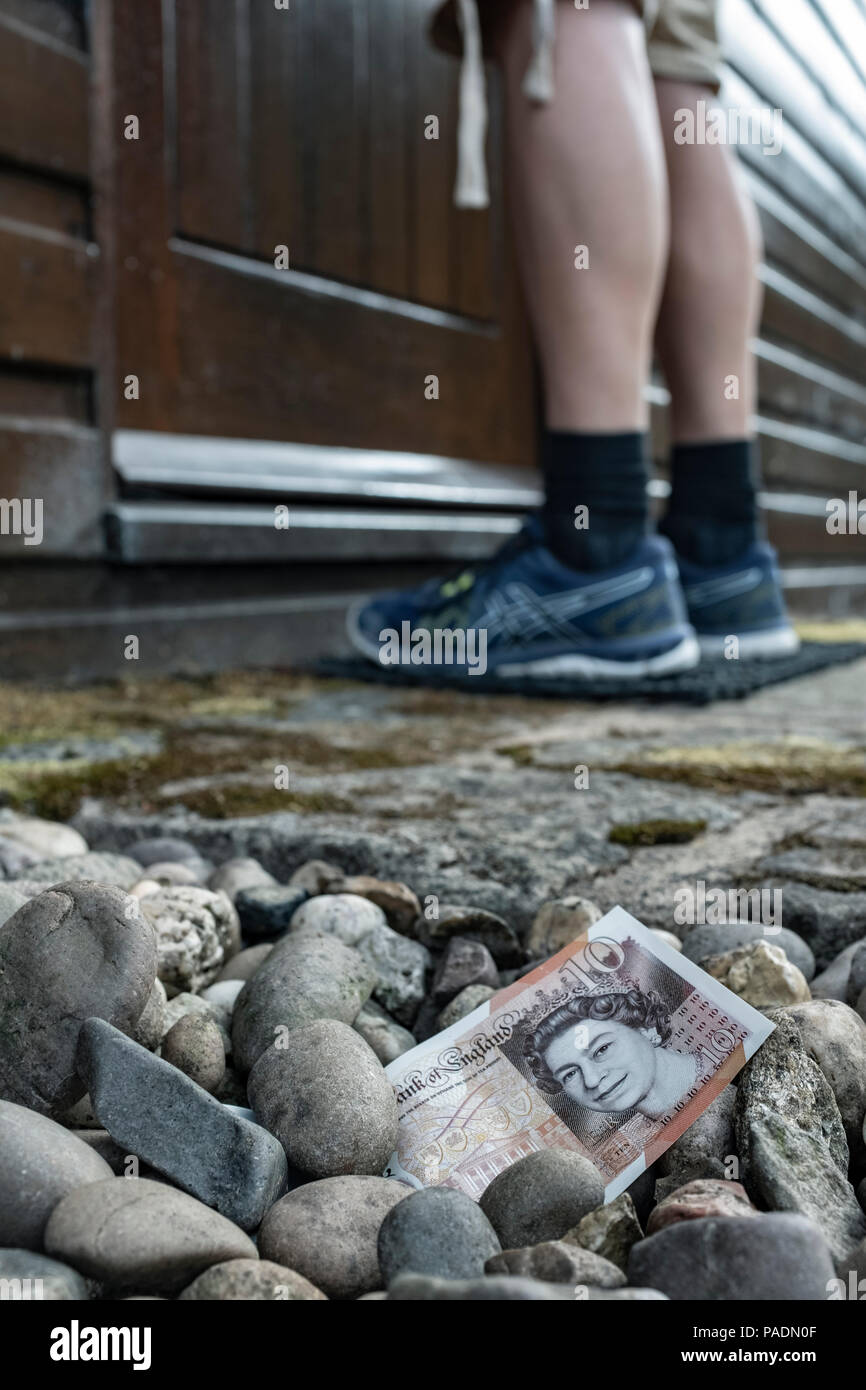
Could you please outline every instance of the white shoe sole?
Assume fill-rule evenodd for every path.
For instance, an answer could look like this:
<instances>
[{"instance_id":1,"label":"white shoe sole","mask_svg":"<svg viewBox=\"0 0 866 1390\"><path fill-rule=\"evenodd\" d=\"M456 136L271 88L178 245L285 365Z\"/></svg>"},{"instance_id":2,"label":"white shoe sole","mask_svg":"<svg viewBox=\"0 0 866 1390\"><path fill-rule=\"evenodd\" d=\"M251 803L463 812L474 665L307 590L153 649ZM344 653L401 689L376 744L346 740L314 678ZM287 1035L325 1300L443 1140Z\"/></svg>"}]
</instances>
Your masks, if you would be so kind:
<instances>
[{"instance_id":1,"label":"white shoe sole","mask_svg":"<svg viewBox=\"0 0 866 1390\"><path fill-rule=\"evenodd\" d=\"M575 653L524 662L512 662L493 668L484 674L506 678L523 677L555 678L592 677L618 677L622 679L636 679L673 674L691 669L699 664L701 652L696 638L692 633L671 649L654 657L636 661L619 661ZM376 664L380 664L380 649L363 635L358 625L358 615L368 600L360 599L348 610L346 622L347 634L355 649ZM467 683L471 684L471 677L467 677Z\"/></svg>"},{"instance_id":2,"label":"white shoe sole","mask_svg":"<svg viewBox=\"0 0 866 1390\"><path fill-rule=\"evenodd\" d=\"M738 659L757 660L763 659L772 660L796 653L800 648L801 643L798 634L791 626L759 632L721 636L697 636L702 656L709 658L722 658L727 655L726 647L732 637L736 637L738 644Z\"/></svg>"}]
</instances>

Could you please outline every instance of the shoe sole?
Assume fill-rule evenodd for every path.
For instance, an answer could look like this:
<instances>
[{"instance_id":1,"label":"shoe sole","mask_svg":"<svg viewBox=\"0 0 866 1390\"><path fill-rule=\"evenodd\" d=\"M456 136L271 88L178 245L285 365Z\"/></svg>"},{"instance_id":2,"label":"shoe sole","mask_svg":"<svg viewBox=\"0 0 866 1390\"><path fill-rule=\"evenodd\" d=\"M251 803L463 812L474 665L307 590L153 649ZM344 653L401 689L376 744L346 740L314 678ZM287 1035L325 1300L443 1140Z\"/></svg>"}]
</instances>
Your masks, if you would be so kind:
<instances>
[{"instance_id":1,"label":"shoe sole","mask_svg":"<svg viewBox=\"0 0 866 1390\"><path fill-rule=\"evenodd\" d=\"M750 660L773 660L794 654L800 650L800 638L791 626L750 633L721 636L708 636L697 634L702 656L710 659L724 658L726 654L725 647L731 636L736 636L738 643L738 658Z\"/></svg>"},{"instance_id":2,"label":"shoe sole","mask_svg":"<svg viewBox=\"0 0 866 1390\"><path fill-rule=\"evenodd\" d=\"M701 653L696 636L690 633L673 647L651 658L620 661L576 653L524 662L511 662L491 668L486 674L507 679L518 677L569 678L617 677L623 679L638 679L673 674L692 669L700 663ZM358 616L367 602L362 599L353 604L347 613L346 628L349 639L358 652L376 664L380 664L379 648L364 637L358 623ZM473 677L466 675L467 684L471 685Z\"/></svg>"}]
</instances>

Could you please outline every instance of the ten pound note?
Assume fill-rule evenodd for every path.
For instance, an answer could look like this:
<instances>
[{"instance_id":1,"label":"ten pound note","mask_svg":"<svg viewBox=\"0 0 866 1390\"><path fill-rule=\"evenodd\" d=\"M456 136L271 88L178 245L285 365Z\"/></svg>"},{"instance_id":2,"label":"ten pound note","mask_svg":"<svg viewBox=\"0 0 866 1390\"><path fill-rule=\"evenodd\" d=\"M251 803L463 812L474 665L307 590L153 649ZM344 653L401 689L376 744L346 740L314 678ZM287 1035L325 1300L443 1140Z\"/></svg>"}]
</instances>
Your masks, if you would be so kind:
<instances>
[{"instance_id":1,"label":"ten pound note","mask_svg":"<svg viewBox=\"0 0 866 1390\"><path fill-rule=\"evenodd\" d=\"M584 1154L603 1176L606 1203L627 1188L709 1105L774 1029L769 1020L666 944L621 908L615 908L559 953L441 1033L401 1056L385 1069L396 1090L399 1119L397 1149L385 1174L421 1187L443 1184L478 1198L491 1181L514 1161L546 1146L561 1146Z\"/></svg>"}]
</instances>

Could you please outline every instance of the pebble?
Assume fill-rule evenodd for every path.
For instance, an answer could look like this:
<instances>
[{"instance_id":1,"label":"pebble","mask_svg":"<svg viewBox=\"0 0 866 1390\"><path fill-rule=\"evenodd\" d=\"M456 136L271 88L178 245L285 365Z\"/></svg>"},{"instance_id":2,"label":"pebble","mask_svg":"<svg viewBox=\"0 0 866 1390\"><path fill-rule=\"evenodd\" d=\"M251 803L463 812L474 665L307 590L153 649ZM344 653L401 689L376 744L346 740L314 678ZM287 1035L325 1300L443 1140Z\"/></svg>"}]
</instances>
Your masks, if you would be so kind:
<instances>
[{"instance_id":1,"label":"pebble","mask_svg":"<svg viewBox=\"0 0 866 1390\"><path fill-rule=\"evenodd\" d=\"M658 1168L662 1177L656 1185L656 1197L667 1195L692 1180L702 1178L725 1178L728 1172L727 1161L736 1155L734 1124L735 1086L728 1084L686 1130L658 1159Z\"/></svg>"},{"instance_id":2,"label":"pebble","mask_svg":"<svg viewBox=\"0 0 866 1390\"><path fill-rule=\"evenodd\" d=\"M201 1274L179 1294L178 1301L252 1301L326 1301L326 1295L295 1271L267 1260L235 1259L211 1266Z\"/></svg>"},{"instance_id":3,"label":"pebble","mask_svg":"<svg viewBox=\"0 0 866 1390\"><path fill-rule=\"evenodd\" d=\"M138 903L117 888L88 882L70 882L40 894L24 905L0 930L0 1096L44 1113L61 1113L83 1095L85 1088L75 1072L74 1060L79 1030L84 1019L95 1015L132 1033L147 1003L156 976L156 941L153 929L143 917Z\"/></svg>"},{"instance_id":4,"label":"pebble","mask_svg":"<svg viewBox=\"0 0 866 1390\"><path fill-rule=\"evenodd\" d=\"M828 1281L834 1277L832 1256L818 1228L799 1214L785 1212L746 1217L728 1217L678 1221L633 1246L628 1267L629 1282L656 1288L673 1300L755 1301L762 1300L826 1300Z\"/></svg>"},{"instance_id":5,"label":"pebble","mask_svg":"<svg viewBox=\"0 0 866 1390\"><path fill-rule=\"evenodd\" d=\"M812 1220L822 1232L835 1258L842 1258L866 1233L866 1220L847 1178L849 1153L843 1124L829 1083L805 1051L797 1024L780 1010L775 1029L740 1074L735 1109L735 1129L743 1184L757 1205L774 1210L795 1211Z\"/></svg>"},{"instance_id":6,"label":"pebble","mask_svg":"<svg viewBox=\"0 0 866 1390\"><path fill-rule=\"evenodd\" d=\"M569 896L544 903L532 922L526 942L527 950L532 958L548 959L584 934L589 926L600 919L603 914L596 904L578 896Z\"/></svg>"},{"instance_id":7,"label":"pebble","mask_svg":"<svg viewBox=\"0 0 866 1390\"><path fill-rule=\"evenodd\" d=\"M386 1285L402 1274L411 1272L453 1279L480 1277L485 1273L485 1262L501 1251L500 1243L492 1226L476 1202L460 1191L439 1186L414 1192L392 1209L383 1220L378 1239L379 1265Z\"/></svg>"},{"instance_id":8,"label":"pebble","mask_svg":"<svg viewBox=\"0 0 866 1390\"><path fill-rule=\"evenodd\" d=\"M261 1257L285 1265L303 1275L332 1299L352 1299L383 1287L378 1257L378 1234L384 1219L394 1206L408 1197L409 1189L402 1183L374 1176L346 1176L310 1182L283 1197L266 1213L258 1238Z\"/></svg>"},{"instance_id":9,"label":"pebble","mask_svg":"<svg viewBox=\"0 0 866 1390\"><path fill-rule=\"evenodd\" d=\"M463 937L453 937L448 942L435 971L429 993L433 1002L441 1009L466 987L481 985L496 991L499 987L499 974L496 964L487 948L479 942Z\"/></svg>"},{"instance_id":10,"label":"pebble","mask_svg":"<svg viewBox=\"0 0 866 1390\"><path fill-rule=\"evenodd\" d=\"M156 882L159 888L175 886L202 886L201 875L190 864L183 862L166 861L152 864L147 866L146 876L143 882Z\"/></svg>"},{"instance_id":11,"label":"pebble","mask_svg":"<svg viewBox=\"0 0 866 1390\"><path fill-rule=\"evenodd\" d=\"M13 819L4 819L0 825L0 850L9 845L20 848L28 856L32 856L32 861L66 858L87 854L89 847L83 836L71 826L35 817L13 815Z\"/></svg>"},{"instance_id":12,"label":"pebble","mask_svg":"<svg viewBox=\"0 0 866 1390\"><path fill-rule=\"evenodd\" d=\"M836 999L842 1002L847 1002L847 986L850 975L851 963L854 955L862 943L855 941L843 949L822 972L809 983L813 999Z\"/></svg>"},{"instance_id":13,"label":"pebble","mask_svg":"<svg viewBox=\"0 0 866 1390\"><path fill-rule=\"evenodd\" d=\"M846 986L845 1002L856 1009L861 995L866 987L866 942L860 942L856 950L852 953L848 980Z\"/></svg>"},{"instance_id":14,"label":"pebble","mask_svg":"<svg viewBox=\"0 0 866 1390\"><path fill-rule=\"evenodd\" d=\"M296 886L275 884L271 885L253 885L239 889L234 900L239 917L244 939L254 943L275 938L287 931L292 920L298 909L308 898L306 891Z\"/></svg>"},{"instance_id":15,"label":"pebble","mask_svg":"<svg viewBox=\"0 0 866 1390\"><path fill-rule=\"evenodd\" d=\"M273 948L272 943L264 943L242 950L224 965L217 977L215 983L237 980L245 981L253 976L267 958Z\"/></svg>"},{"instance_id":16,"label":"pebble","mask_svg":"<svg viewBox=\"0 0 866 1390\"><path fill-rule=\"evenodd\" d=\"M682 951L682 940L673 933L663 929L655 928L651 928L652 934L673 950L680 952Z\"/></svg>"},{"instance_id":17,"label":"pebble","mask_svg":"<svg viewBox=\"0 0 866 1390\"><path fill-rule=\"evenodd\" d=\"M531 1246L503 1251L486 1260L485 1271L489 1275L506 1274L536 1279L544 1282L574 1285L588 1285L601 1288L616 1288L626 1284L626 1276L617 1265L598 1254L576 1244L563 1241L548 1241Z\"/></svg>"},{"instance_id":18,"label":"pebble","mask_svg":"<svg viewBox=\"0 0 866 1390\"><path fill-rule=\"evenodd\" d=\"M175 1294L210 1266L236 1258L256 1259L256 1247L239 1227L188 1194L153 1180L114 1177L78 1188L63 1197L51 1214L45 1232L45 1251L116 1292Z\"/></svg>"},{"instance_id":19,"label":"pebble","mask_svg":"<svg viewBox=\"0 0 866 1390\"><path fill-rule=\"evenodd\" d=\"M173 1026L182 1018L190 1014L202 1016L211 1020L217 1025L227 1056L231 1051L231 1039L229 1030L232 1016L226 1008L206 999L202 995L183 993L175 996L168 1001L164 1015L164 1037Z\"/></svg>"},{"instance_id":20,"label":"pebble","mask_svg":"<svg viewBox=\"0 0 866 1390\"><path fill-rule=\"evenodd\" d=\"M232 1015L232 1041L235 1063L242 1072L248 1072L261 1054L286 1033L316 1019L329 1017L351 1025L376 984L376 977L360 954L334 938L290 933L279 941L239 995Z\"/></svg>"},{"instance_id":21,"label":"pebble","mask_svg":"<svg viewBox=\"0 0 866 1390\"><path fill-rule=\"evenodd\" d=\"M411 934L413 925L422 912L421 904L416 894L405 883L383 880L365 875L356 875L344 878L337 884L330 884L318 891L330 893L336 892L347 893L364 897L382 909L390 926L402 934Z\"/></svg>"},{"instance_id":22,"label":"pebble","mask_svg":"<svg viewBox=\"0 0 866 1390\"><path fill-rule=\"evenodd\" d=\"M29 867L38 862L40 858L39 854L17 842L0 835L0 880L5 878L14 879L25 876Z\"/></svg>"},{"instance_id":23,"label":"pebble","mask_svg":"<svg viewBox=\"0 0 866 1390\"><path fill-rule=\"evenodd\" d=\"M442 1031L472 1013L483 1003L490 999L498 991L487 985L476 984L467 986L454 997L437 1016L434 1031Z\"/></svg>"},{"instance_id":24,"label":"pebble","mask_svg":"<svg viewBox=\"0 0 866 1390\"><path fill-rule=\"evenodd\" d=\"M82 1027L78 1053L78 1068L87 1085L98 1120L116 1142L241 1228L255 1230L267 1210L286 1188L287 1167L284 1152L272 1136L260 1127L238 1117L167 1061L158 1059L102 1020L90 1020Z\"/></svg>"},{"instance_id":25,"label":"pebble","mask_svg":"<svg viewBox=\"0 0 866 1390\"><path fill-rule=\"evenodd\" d=\"M758 1215L757 1209L752 1205L744 1188L738 1181L718 1179L698 1179L685 1184L660 1201L649 1216L646 1233L650 1235L679 1221L713 1217L746 1217Z\"/></svg>"},{"instance_id":26,"label":"pebble","mask_svg":"<svg viewBox=\"0 0 866 1390\"><path fill-rule=\"evenodd\" d=\"M452 936L468 937L486 946L498 966L506 968L522 965L526 955L513 929L498 915L483 909L469 906L439 904L437 917L428 918L425 914L416 919L412 933L429 948L441 949Z\"/></svg>"},{"instance_id":27,"label":"pebble","mask_svg":"<svg viewBox=\"0 0 866 1390\"><path fill-rule=\"evenodd\" d=\"M786 1015L797 1027L806 1053L819 1067L833 1092L845 1130L851 1158L859 1167L866 1159L866 1146L863 1139L863 1126L866 1113L866 1024L861 1017L843 1003L833 999L822 999L800 1004L786 1010Z\"/></svg>"},{"instance_id":28,"label":"pebble","mask_svg":"<svg viewBox=\"0 0 866 1390\"><path fill-rule=\"evenodd\" d=\"M131 1033L135 1041L150 1051L156 1051L166 1033L167 999L165 989L159 978L155 980L144 1009Z\"/></svg>"},{"instance_id":29,"label":"pebble","mask_svg":"<svg viewBox=\"0 0 866 1390\"><path fill-rule=\"evenodd\" d=\"M29 897L7 883L0 882L0 927L26 902L29 901Z\"/></svg>"},{"instance_id":30,"label":"pebble","mask_svg":"<svg viewBox=\"0 0 866 1390\"><path fill-rule=\"evenodd\" d=\"M99 884L127 889L141 878L141 866L133 859L119 854L86 852L41 860L27 869L26 878L27 884L55 885L72 881L91 881Z\"/></svg>"},{"instance_id":31,"label":"pebble","mask_svg":"<svg viewBox=\"0 0 866 1390\"><path fill-rule=\"evenodd\" d=\"M322 860L309 860L298 867L292 874L289 880L290 885L303 888L311 898L330 892L332 885L335 891L342 891L341 886L345 880L345 875L339 867Z\"/></svg>"},{"instance_id":32,"label":"pebble","mask_svg":"<svg viewBox=\"0 0 866 1390\"><path fill-rule=\"evenodd\" d=\"M41 1250L45 1225L54 1207L60 1199L75 1188L111 1176L111 1168L96 1152L68 1130L48 1117L14 1103L0 1100L0 1246Z\"/></svg>"},{"instance_id":33,"label":"pebble","mask_svg":"<svg viewBox=\"0 0 866 1390\"><path fill-rule=\"evenodd\" d=\"M79 1273L67 1265L27 1249L0 1249L0 1282L15 1280L22 1281L22 1297L34 1301L87 1301L90 1295L87 1282Z\"/></svg>"},{"instance_id":34,"label":"pebble","mask_svg":"<svg viewBox=\"0 0 866 1390\"><path fill-rule=\"evenodd\" d=\"M335 1019L320 1019L294 1028L285 1047L271 1046L257 1059L248 1079L248 1097L259 1122L280 1140L291 1165L317 1178L382 1173L396 1146L397 1106L393 1088L373 1050L353 1028Z\"/></svg>"},{"instance_id":35,"label":"pebble","mask_svg":"<svg viewBox=\"0 0 866 1390\"><path fill-rule=\"evenodd\" d=\"M372 1000L368 1000L361 1009L353 1024L354 1029L361 1035L375 1053L384 1067L417 1044L413 1034L399 1024L379 1005Z\"/></svg>"},{"instance_id":36,"label":"pebble","mask_svg":"<svg viewBox=\"0 0 866 1390\"><path fill-rule=\"evenodd\" d=\"M240 949L239 923L234 907L224 895L199 887L178 886L165 889L142 900L142 912L157 933L159 957L159 975L170 997L181 992L197 992L215 980L225 962Z\"/></svg>"},{"instance_id":37,"label":"pebble","mask_svg":"<svg viewBox=\"0 0 866 1390\"><path fill-rule=\"evenodd\" d=\"M223 891L233 903L237 895L242 889L271 886L277 886L277 881L256 859L248 857L235 857L227 860L211 873L207 886L213 891Z\"/></svg>"},{"instance_id":38,"label":"pebble","mask_svg":"<svg viewBox=\"0 0 866 1390\"><path fill-rule=\"evenodd\" d=\"M723 954L711 956L700 962L701 968L745 1001L760 1010L797 1004L810 999L809 986L801 971L789 961L783 949L764 940L760 940L734 949Z\"/></svg>"},{"instance_id":39,"label":"pebble","mask_svg":"<svg viewBox=\"0 0 866 1390\"><path fill-rule=\"evenodd\" d=\"M425 979L431 963L428 951L420 944L401 935L390 928L381 909L364 898L349 894L332 894L310 899L293 915L291 935L318 933L332 936L358 951L377 977L372 996L390 1014L406 1027L411 1025L425 996Z\"/></svg>"},{"instance_id":40,"label":"pebble","mask_svg":"<svg viewBox=\"0 0 866 1390\"><path fill-rule=\"evenodd\" d=\"M221 1012L226 1011L231 1014L238 996L243 988L244 981L240 979L226 979L218 981L204 989L199 997L216 1008Z\"/></svg>"},{"instance_id":41,"label":"pebble","mask_svg":"<svg viewBox=\"0 0 866 1390\"><path fill-rule=\"evenodd\" d=\"M603 1257L623 1270L627 1267L628 1256L631 1246L644 1236L632 1198L628 1192L624 1192L611 1202L587 1214L563 1239L567 1241L575 1241L586 1249Z\"/></svg>"},{"instance_id":42,"label":"pebble","mask_svg":"<svg viewBox=\"0 0 866 1390\"><path fill-rule=\"evenodd\" d=\"M225 1073L225 1051L218 1027L215 1022L203 1015L187 1014L180 1019L169 1029L162 1042L161 1056L164 1061L180 1070L183 1074L209 1094L213 1094L221 1084Z\"/></svg>"},{"instance_id":43,"label":"pebble","mask_svg":"<svg viewBox=\"0 0 866 1390\"><path fill-rule=\"evenodd\" d=\"M800 970L808 982L815 974L815 959L807 943L784 926L769 936L762 925L749 923L728 923L730 924L697 926L688 932L683 941L682 952L685 957L697 964L708 957L725 954L741 946L760 941L767 941L783 949L788 960Z\"/></svg>"},{"instance_id":44,"label":"pebble","mask_svg":"<svg viewBox=\"0 0 866 1390\"><path fill-rule=\"evenodd\" d=\"M574 1151L558 1148L546 1148L520 1159L498 1175L482 1194L479 1204L496 1231L504 1250L561 1238L586 1215L603 1204L604 1188L600 1174L590 1161Z\"/></svg>"},{"instance_id":45,"label":"pebble","mask_svg":"<svg viewBox=\"0 0 866 1390\"><path fill-rule=\"evenodd\" d=\"M188 841L180 838L167 836L141 838L127 846L127 853L145 867L158 862L192 863L197 864L201 862L201 857L196 847Z\"/></svg>"}]
</instances>

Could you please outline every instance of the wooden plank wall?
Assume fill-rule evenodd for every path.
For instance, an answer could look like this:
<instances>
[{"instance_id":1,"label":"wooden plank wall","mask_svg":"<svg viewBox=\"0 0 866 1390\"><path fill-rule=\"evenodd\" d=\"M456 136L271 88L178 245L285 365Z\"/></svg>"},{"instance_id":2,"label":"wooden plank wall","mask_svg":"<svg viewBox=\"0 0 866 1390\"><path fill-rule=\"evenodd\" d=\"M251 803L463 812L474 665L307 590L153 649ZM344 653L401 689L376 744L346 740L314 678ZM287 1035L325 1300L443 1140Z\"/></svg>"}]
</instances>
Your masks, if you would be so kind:
<instances>
[{"instance_id":1,"label":"wooden plank wall","mask_svg":"<svg viewBox=\"0 0 866 1390\"><path fill-rule=\"evenodd\" d=\"M0 0L0 496L43 500L44 538L39 546L25 546L23 537L0 536L3 556L38 560L60 555L89 558L102 554L100 516L106 497L104 459L94 414L95 314L99 299L99 257L91 227L90 138L91 68L81 0Z\"/></svg>"}]
</instances>

